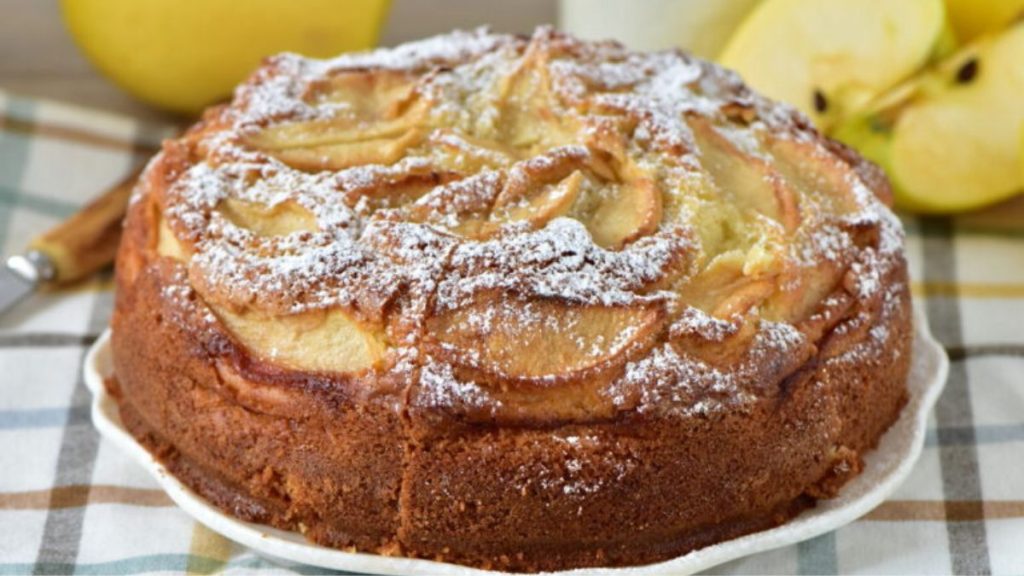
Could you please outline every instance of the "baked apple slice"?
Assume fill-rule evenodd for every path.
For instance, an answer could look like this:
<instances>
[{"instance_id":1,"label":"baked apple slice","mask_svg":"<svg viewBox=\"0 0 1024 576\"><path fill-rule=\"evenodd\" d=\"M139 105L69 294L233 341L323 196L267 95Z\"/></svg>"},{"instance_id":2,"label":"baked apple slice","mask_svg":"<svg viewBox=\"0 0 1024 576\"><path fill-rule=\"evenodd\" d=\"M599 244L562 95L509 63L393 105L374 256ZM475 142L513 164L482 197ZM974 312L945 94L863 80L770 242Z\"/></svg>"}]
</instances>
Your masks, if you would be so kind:
<instances>
[{"instance_id":1,"label":"baked apple slice","mask_svg":"<svg viewBox=\"0 0 1024 576\"><path fill-rule=\"evenodd\" d=\"M178 240L171 229L166 219L160 216L157 226L157 236L156 251L158 255L168 257L183 262L187 262L189 258L187 250Z\"/></svg>"},{"instance_id":2,"label":"baked apple slice","mask_svg":"<svg viewBox=\"0 0 1024 576\"><path fill-rule=\"evenodd\" d=\"M737 314L745 314L766 299L776 290L775 275L767 272L756 275L745 273L750 257L749 250L733 249L716 255L705 268L679 290L682 301L717 318L728 318Z\"/></svg>"},{"instance_id":3,"label":"baked apple slice","mask_svg":"<svg viewBox=\"0 0 1024 576\"><path fill-rule=\"evenodd\" d=\"M517 149L534 152L577 141L578 126L572 126L571 116L560 114L558 100L552 90L547 53L531 48L515 71L503 79L497 90L496 101L500 112L496 123L498 139Z\"/></svg>"},{"instance_id":4,"label":"baked apple slice","mask_svg":"<svg viewBox=\"0 0 1024 576\"><path fill-rule=\"evenodd\" d=\"M315 82L310 89L310 95L319 103L335 103L346 107L357 117L394 118L402 115L415 100L417 95L416 90L417 74L404 70L372 69L374 70L349 70L333 74L329 77Z\"/></svg>"},{"instance_id":5,"label":"baked apple slice","mask_svg":"<svg viewBox=\"0 0 1024 576\"><path fill-rule=\"evenodd\" d=\"M297 370L320 372L349 373L361 371L375 366L381 361L387 348L383 332L358 320L344 310L336 309L278 316L266 314L256 310L233 311L223 307L213 307L216 314L240 343L264 361Z\"/></svg>"},{"instance_id":6,"label":"baked apple slice","mask_svg":"<svg viewBox=\"0 0 1024 576\"><path fill-rule=\"evenodd\" d=\"M395 72L391 73L362 71L345 73L326 80L311 88L317 105L331 104L334 109L330 117L306 121L278 123L246 138L248 142L261 149L276 150L291 148L324 146L334 144L397 137L422 120L427 111L426 102L417 98L414 91L414 79L406 73Z\"/></svg>"},{"instance_id":7,"label":"baked apple slice","mask_svg":"<svg viewBox=\"0 0 1024 576\"><path fill-rule=\"evenodd\" d=\"M295 232L303 231L314 232L318 229L315 216L308 210L292 200L279 203L272 206L228 197L217 206L217 211L238 227L248 230L259 236L282 236Z\"/></svg>"},{"instance_id":8,"label":"baked apple slice","mask_svg":"<svg viewBox=\"0 0 1024 576\"><path fill-rule=\"evenodd\" d=\"M486 168L500 168L519 160L519 151L498 141L470 136L448 128L440 128L432 131L428 137L427 144L443 150L448 153L438 159L442 165L452 171L474 173Z\"/></svg>"},{"instance_id":9,"label":"baked apple slice","mask_svg":"<svg viewBox=\"0 0 1024 576\"><path fill-rule=\"evenodd\" d=\"M767 150L775 161L774 167L783 177L786 183L801 196L814 199L807 204L834 215L841 215L859 212L866 198L858 198L854 186L861 180L850 166L843 160L829 153L814 142L802 142L786 138L770 137ZM812 213L804 216L810 218ZM870 193L865 186L864 191Z\"/></svg>"},{"instance_id":10,"label":"baked apple slice","mask_svg":"<svg viewBox=\"0 0 1024 576\"><path fill-rule=\"evenodd\" d=\"M392 139L400 136L418 123L411 118L403 116L392 120L375 120L363 118L351 118L347 117L322 121L297 122L275 125L247 138L247 142L256 147L270 151L326 146L337 144L361 142L382 139Z\"/></svg>"},{"instance_id":11,"label":"baked apple slice","mask_svg":"<svg viewBox=\"0 0 1024 576\"><path fill-rule=\"evenodd\" d=\"M653 233L659 226L662 216L662 203L661 192L651 178L642 177L617 184L608 184L605 188L605 196L597 208L585 223L596 244L607 249L616 250L641 237Z\"/></svg>"},{"instance_id":12,"label":"baked apple slice","mask_svg":"<svg viewBox=\"0 0 1024 576\"><path fill-rule=\"evenodd\" d=\"M411 128L395 138L388 137L365 140L353 140L324 145L292 147L280 149L271 149L271 153L283 162L297 169L310 171L323 170L339 170L355 166L374 164L391 165L403 158L407 149L419 143L423 138L423 132L417 128Z\"/></svg>"},{"instance_id":13,"label":"baked apple slice","mask_svg":"<svg viewBox=\"0 0 1024 576\"><path fill-rule=\"evenodd\" d=\"M384 74L379 79L366 72L351 72L335 77L312 89L318 103L331 102L336 109L329 118L279 124L246 137L246 142L253 147L269 152L291 166L305 170L341 169L361 164L392 164L402 157L406 149L422 140L425 131L420 129L429 107L427 102L417 97L412 79L402 73Z\"/></svg>"},{"instance_id":14,"label":"baked apple slice","mask_svg":"<svg viewBox=\"0 0 1024 576\"><path fill-rule=\"evenodd\" d=\"M508 295L490 295L461 308L452 310L429 319L427 323L428 333L435 342L438 354L458 365L466 366L510 379L543 382L555 379L571 379L573 375L624 358L628 351L649 341L657 334L665 316L661 307L653 304L633 307L577 305L551 299L523 299Z\"/></svg>"},{"instance_id":15,"label":"baked apple slice","mask_svg":"<svg viewBox=\"0 0 1024 576\"><path fill-rule=\"evenodd\" d=\"M725 194L734 197L738 205L745 206L779 223L788 231L794 230L800 221L796 197L786 180L764 160L742 149L705 119L693 117L689 120L705 167L715 186Z\"/></svg>"},{"instance_id":16,"label":"baked apple slice","mask_svg":"<svg viewBox=\"0 0 1024 576\"><path fill-rule=\"evenodd\" d=\"M497 206L495 211L492 215L497 221L508 222L525 221L530 223L532 227L537 228L543 227L550 220L568 213L581 191L584 178L583 173L577 170L561 181L556 184L543 186L540 192L532 196L514 203L507 203ZM499 196L498 203L503 199Z\"/></svg>"}]
</instances>

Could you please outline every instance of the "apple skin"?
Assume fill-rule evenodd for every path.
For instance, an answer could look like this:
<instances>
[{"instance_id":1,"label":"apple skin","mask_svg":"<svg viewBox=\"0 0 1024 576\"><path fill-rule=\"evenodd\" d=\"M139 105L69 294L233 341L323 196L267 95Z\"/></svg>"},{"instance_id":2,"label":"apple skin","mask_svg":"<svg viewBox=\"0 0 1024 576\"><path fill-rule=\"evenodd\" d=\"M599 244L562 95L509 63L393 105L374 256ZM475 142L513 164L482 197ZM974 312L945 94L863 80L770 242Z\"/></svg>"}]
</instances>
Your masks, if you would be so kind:
<instances>
[{"instance_id":1,"label":"apple skin","mask_svg":"<svg viewBox=\"0 0 1024 576\"><path fill-rule=\"evenodd\" d=\"M315 57L329 57L345 51L371 48L375 43L389 4L387 0L205 0L60 0L65 25L86 57L117 85L144 101L165 109L191 116L213 103L230 95L233 88L258 66L262 58L283 51L292 51Z\"/></svg>"},{"instance_id":2,"label":"apple skin","mask_svg":"<svg viewBox=\"0 0 1024 576\"><path fill-rule=\"evenodd\" d=\"M947 12L958 42L966 43L985 34L997 32L1006 27L1015 19L1024 16L1024 0L945 0Z\"/></svg>"},{"instance_id":3,"label":"apple skin","mask_svg":"<svg viewBox=\"0 0 1024 576\"><path fill-rule=\"evenodd\" d=\"M1024 182L1024 124L1022 124L1020 128L1019 135L1019 155L1018 159L1019 169L1019 176L1022 182Z\"/></svg>"},{"instance_id":4,"label":"apple skin","mask_svg":"<svg viewBox=\"0 0 1024 576\"><path fill-rule=\"evenodd\" d=\"M1024 145L1020 132L1024 127L1024 61L1024 23L1018 23L1000 34L984 36L943 62L881 97L863 113L840 123L830 135L856 148L866 157L881 165L890 176L898 206L915 212L950 213L975 209L1012 197L1024 189L1024 169L1020 168Z\"/></svg>"},{"instance_id":5,"label":"apple skin","mask_svg":"<svg viewBox=\"0 0 1024 576\"><path fill-rule=\"evenodd\" d=\"M941 213L946 211L938 207L918 200L905 192L891 176L890 148L892 136L892 124L878 117L873 115L862 115L843 122L834 129L830 136L854 148L863 156L878 165L890 176L896 207L915 213Z\"/></svg>"}]
</instances>

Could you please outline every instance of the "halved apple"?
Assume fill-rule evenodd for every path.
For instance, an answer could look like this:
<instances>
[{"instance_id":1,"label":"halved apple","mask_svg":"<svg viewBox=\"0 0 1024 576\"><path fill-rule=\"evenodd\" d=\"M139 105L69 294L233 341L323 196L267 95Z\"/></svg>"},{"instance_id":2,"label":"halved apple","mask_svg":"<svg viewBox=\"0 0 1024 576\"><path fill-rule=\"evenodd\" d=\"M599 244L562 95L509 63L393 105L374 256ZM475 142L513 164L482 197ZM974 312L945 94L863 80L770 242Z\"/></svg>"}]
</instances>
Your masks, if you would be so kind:
<instances>
[{"instance_id":1,"label":"halved apple","mask_svg":"<svg viewBox=\"0 0 1024 576\"><path fill-rule=\"evenodd\" d=\"M512 296L490 295L461 308L449 311L427 320L428 331L439 344L439 353L458 364L469 366L495 374L522 379L568 376L610 361L653 336L661 325L665 313L657 306L616 307L593 305L577 305L549 299L520 299Z\"/></svg>"},{"instance_id":2,"label":"halved apple","mask_svg":"<svg viewBox=\"0 0 1024 576\"><path fill-rule=\"evenodd\" d=\"M736 70L756 89L771 97L791 103L809 115L820 128L826 129L837 119L862 108L875 97L909 76L938 55L949 53L953 38L947 27L942 0L766 0L760 4L734 33L719 59L722 64Z\"/></svg>"},{"instance_id":3,"label":"halved apple","mask_svg":"<svg viewBox=\"0 0 1024 576\"><path fill-rule=\"evenodd\" d=\"M1018 166L1023 149L1019 134L1024 122L1024 23L1020 23L998 35L985 37L918 78L886 95L864 115L845 122L835 130L835 135L887 169L893 183L897 202L904 207L920 211L951 212L972 209L1010 197L1024 189L1024 182Z\"/></svg>"}]
</instances>

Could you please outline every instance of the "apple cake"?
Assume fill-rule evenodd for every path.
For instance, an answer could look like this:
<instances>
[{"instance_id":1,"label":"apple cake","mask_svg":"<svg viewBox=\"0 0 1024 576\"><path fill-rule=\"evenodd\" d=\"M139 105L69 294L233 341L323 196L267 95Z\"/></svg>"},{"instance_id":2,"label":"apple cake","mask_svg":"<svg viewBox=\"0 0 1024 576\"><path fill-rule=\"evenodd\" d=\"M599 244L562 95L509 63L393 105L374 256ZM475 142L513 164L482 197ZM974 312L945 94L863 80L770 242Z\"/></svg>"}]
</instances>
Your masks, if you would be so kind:
<instances>
[{"instance_id":1,"label":"apple cake","mask_svg":"<svg viewBox=\"0 0 1024 576\"><path fill-rule=\"evenodd\" d=\"M132 199L117 263L111 388L126 426L171 472L202 496L237 518L297 531L323 546L518 571L650 563L784 522L819 499L832 497L862 467L862 458L897 417L906 399L912 321L901 225L888 207L890 188L876 167L817 132L800 112L752 93L735 74L677 51L638 54L612 42L590 43L542 27L530 37L471 31L324 61L285 54L268 59L224 106L212 108L184 135L167 141L146 169Z\"/></svg>"}]
</instances>

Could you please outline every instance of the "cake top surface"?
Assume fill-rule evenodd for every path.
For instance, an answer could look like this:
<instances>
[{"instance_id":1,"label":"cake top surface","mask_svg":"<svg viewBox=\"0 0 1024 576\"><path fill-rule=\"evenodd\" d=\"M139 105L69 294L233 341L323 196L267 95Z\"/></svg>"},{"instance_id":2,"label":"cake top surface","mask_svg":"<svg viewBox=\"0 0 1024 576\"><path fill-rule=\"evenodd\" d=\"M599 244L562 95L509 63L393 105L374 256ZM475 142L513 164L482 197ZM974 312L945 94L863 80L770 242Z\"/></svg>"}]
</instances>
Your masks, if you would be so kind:
<instances>
[{"instance_id":1,"label":"cake top surface","mask_svg":"<svg viewBox=\"0 0 1024 576\"><path fill-rule=\"evenodd\" d=\"M753 94L733 73L680 52L635 53L611 42L590 44L542 27L530 37L499 35L481 29L329 60L313 60L287 54L272 58L238 89L230 105L212 110L182 138L167 143L141 187L159 206L159 252L188 266L187 283L241 343L267 361L317 373L417 372L424 404L498 406L563 390L544 402L550 411L574 410L562 396L569 383L612 407L645 401L630 382L662 382L677 392L683 380L696 391L683 402L692 409L716 390L718 401L739 402L752 393L736 382L764 372L765 357L798 355L814 343L808 327L850 301L871 299L884 290L885 263L901 250L900 226L880 198L888 194L882 177L854 154L820 136L796 110Z\"/></svg>"}]
</instances>

